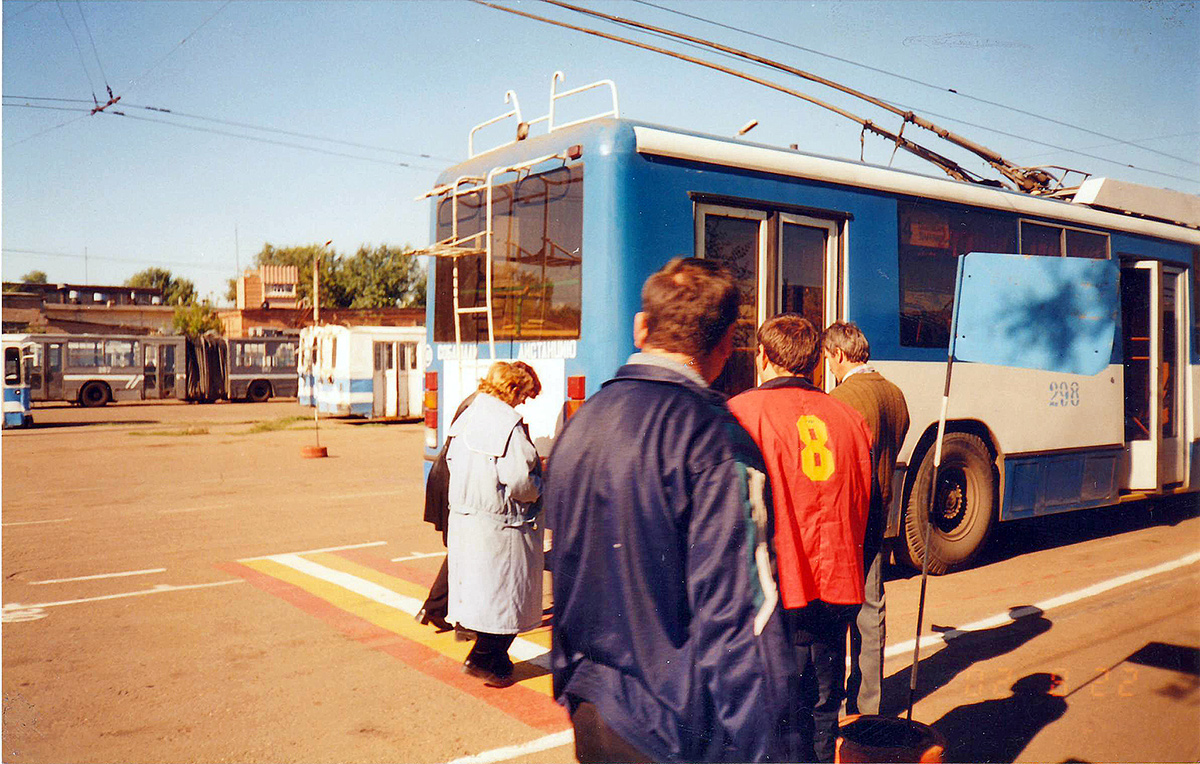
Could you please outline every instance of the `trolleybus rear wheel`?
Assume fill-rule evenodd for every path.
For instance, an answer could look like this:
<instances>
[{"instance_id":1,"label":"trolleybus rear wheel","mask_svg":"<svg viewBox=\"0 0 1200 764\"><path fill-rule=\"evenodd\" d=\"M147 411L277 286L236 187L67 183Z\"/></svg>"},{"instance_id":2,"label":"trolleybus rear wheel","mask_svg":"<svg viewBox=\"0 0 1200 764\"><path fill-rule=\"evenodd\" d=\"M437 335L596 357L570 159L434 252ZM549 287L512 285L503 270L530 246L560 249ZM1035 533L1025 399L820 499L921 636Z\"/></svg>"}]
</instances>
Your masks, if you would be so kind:
<instances>
[{"instance_id":1,"label":"trolleybus rear wheel","mask_svg":"<svg viewBox=\"0 0 1200 764\"><path fill-rule=\"evenodd\" d=\"M980 438L972 434L958 432L945 435L933 514L929 513L928 506L934 455L932 447L924 456L905 511L903 555L911 566L920 570L928 517L932 516L933 522L928 559L928 572L937 575L964 567L977 555L986 541L993 523L997 480L989 450Z\"/></svg>"},{"instance_id":2,"label":"trolleybus rear wheel","mask_svg":"<svg viewBox=\"0 0 1200 764\"><path fill-rule=\"evenodd\" d=\"M254 402L265 402L270 398L271 390L270 384L263 380L255 380L249 386L247 390L247 400Z\"/></svg>"},{"instance_id":3,"label":"trolleybus rear wheel","mask_svg":"<svg viewBox=\"0 0 1200 764\"><path fill-rule=\"evenodd\" d=\"M111 393L107 385L101 382L94 381L86 383L79 393L79 399L82 406L89 407L100 407L106 405L111 399Z\"/></svg>"}]
</instances>

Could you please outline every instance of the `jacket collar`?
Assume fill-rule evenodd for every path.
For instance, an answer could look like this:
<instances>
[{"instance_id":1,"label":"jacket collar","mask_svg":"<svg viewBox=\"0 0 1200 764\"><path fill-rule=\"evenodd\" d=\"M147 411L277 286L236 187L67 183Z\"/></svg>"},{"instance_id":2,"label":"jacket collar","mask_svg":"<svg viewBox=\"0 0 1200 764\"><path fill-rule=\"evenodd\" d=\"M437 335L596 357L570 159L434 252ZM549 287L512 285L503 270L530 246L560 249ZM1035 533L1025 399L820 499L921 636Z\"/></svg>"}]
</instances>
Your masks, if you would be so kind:
<instances>
[{"instance_id":1,"label":"jacket collar","mask_svg":"<svg viewBox=\"0 0 1200 764\"><path fill-rule=\"evenodd\" d=\"M823 392L806 379L798 376L779 376L762 383L758 389L793 388L797 388L819 392Z\"/></svg>"},{"instance_id":2,"label":"jacket collar","mask_svg":"<svg viewBox=\"0 0 1200 764\"><path fill-rule=\"evenodd\" d=\"M617 370L614 377L603 383L603 387L617 381L644 381L678 385L714 403L723 404L726 399L724 394L711 388L699 385L682 372L665 366L640 363L628 363Z\"/></svg>"}]
</instances>

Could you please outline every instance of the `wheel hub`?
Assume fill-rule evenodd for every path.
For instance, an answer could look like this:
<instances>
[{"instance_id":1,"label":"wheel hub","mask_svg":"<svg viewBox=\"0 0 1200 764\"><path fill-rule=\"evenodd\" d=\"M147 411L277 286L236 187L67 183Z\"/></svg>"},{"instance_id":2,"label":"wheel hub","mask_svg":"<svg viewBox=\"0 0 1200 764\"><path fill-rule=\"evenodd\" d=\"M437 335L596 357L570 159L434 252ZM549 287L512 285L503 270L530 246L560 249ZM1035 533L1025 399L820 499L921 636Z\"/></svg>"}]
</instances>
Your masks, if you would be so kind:
<instances>
[{"instance_id":1,"label":"wheel hub","mask_svg":"<svg viewBox=\"0 0 1200 764\"><path fill-rule=\"evenodd\" d=\"M944 532L952 531L959 525L966 513L966 491L965 480L959 472L940 475L935 508L935 521L939 529Z\"/></svg>"}]
</instances>

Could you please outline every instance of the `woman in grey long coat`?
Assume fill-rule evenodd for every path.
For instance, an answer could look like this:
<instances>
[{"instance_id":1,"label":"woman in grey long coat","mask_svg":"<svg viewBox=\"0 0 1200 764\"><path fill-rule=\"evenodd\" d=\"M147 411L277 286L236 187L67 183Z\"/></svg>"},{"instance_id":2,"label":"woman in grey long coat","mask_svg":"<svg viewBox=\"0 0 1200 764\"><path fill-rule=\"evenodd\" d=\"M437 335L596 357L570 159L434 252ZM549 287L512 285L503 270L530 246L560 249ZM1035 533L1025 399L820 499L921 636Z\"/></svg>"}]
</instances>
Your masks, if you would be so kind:
<instances>
[{"instance_id":1,"label":"woman in grey long coat","mask_svg":"<svg viewBox=\"0 0 1200 764\"><path fill-rule=\"evenodd\" d=\"M540 383L530 367L522 363L496 362L481 381L475 399L450 427L447 435L452 438L446 457L450 475L448 500L450 512L448 530L449 601L448 620L479 634L464 664L463 671L498 686L510 685L514 666L506 653L518 633L539 625L542 615L543 532L536 520L542 486L540 460L516 406L540 393Z\"/></svg>"}]
</instances>

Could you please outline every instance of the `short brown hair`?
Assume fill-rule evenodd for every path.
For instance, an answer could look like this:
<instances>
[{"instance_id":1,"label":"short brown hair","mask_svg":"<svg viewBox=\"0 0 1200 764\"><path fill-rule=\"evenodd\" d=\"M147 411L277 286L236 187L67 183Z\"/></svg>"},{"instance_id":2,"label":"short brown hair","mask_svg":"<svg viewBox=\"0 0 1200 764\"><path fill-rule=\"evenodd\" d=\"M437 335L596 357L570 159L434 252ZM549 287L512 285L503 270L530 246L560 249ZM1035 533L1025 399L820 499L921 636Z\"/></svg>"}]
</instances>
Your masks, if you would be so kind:
<instances>
[{"instance_id":1,"label":"short brown hair","mask_svg":"<svg viewBox=\"0 0 1200 764\"><path fill-rule=\"evenodd\" d=\"M642 289L642 304L647 332L644 344L664 351L682 353L695 357L705 356L715 348L738 316L740 296L732 275L725 267L714 261L697 258L682 258L676 257L647 279Z\"/></svg>"},{"instance_id":2,"label":"short brown hair","mask_svg":"<svg viewBox=\"0 0 1200 764\"><path fill-rule=\"evenodd\" d=\"M851 322L838 321L826 328L822 337L822 347L831 353L840 349L845 355L847 360L856 363L865 363L869 360L870 354L869 342L857 325Z\"/></svg>"},{"instance_id":3,"label":"short brown hair","mask_svg":"<svg viewBox=\"0 0 1200 764\"><path fill-rule=\"evenodd\" d=\"M541 390L540 381L531 366L523 362L513 362L497 361L491 365L486 375L479 383L478 391L495 397L511 406L518 405L522 396L535 397Z\"/></svg>"},{"instance_id":4,"label":"short brown hair","mask_svg":"<svg viewBox=\"0 0 1200 764\"><path fill-rule=\"evenodd\" d=\"M820 337L818 331L808 319L796 313L784 313L769 319L760 326L757 332L757 340L771 363L795 375L805 377L810 376L820 359Z\"/></svg>"}]
</instances>

